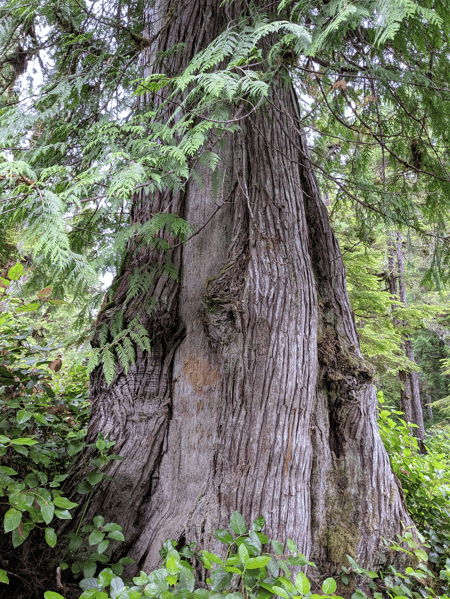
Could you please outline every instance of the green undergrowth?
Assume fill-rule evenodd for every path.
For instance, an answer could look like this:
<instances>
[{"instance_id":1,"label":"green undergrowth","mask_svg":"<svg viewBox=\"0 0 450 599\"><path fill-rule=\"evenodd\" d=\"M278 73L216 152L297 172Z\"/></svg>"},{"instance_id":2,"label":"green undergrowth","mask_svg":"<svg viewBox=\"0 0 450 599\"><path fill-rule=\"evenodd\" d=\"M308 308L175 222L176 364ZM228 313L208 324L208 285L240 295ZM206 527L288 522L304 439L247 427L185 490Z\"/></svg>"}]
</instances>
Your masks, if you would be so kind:
<instances>
[{"instance_id":1,"label":"green undergrowth","mask_svg":"<svg viewBox=\"0 0 450 599\"><path fill-rule=\"evenodd\" d=\"M66 496L71 492L88 495L106 478L101 469L110 459L123 459L110 453L114 444L100 435L95 443L88 445L85 441L89 411L87 368L80 363L64 364L59 359L61 348L44 342L41 325L43 314L48 313L51 299L51 287L45 288L28 301L17 297L20 284L25 275L21 264L16 264L0 282L0 514L3 524L0 558L0 582L7 583L26 577L28 592L41 596L45 589L40 587L43 574L36 565L35 555L52 548L61 554L62 543L56 531L66 520L70 520L78 505ZM98 563L108 563L105 553L110 541L123 541L120 525L97 520L92 524L83 523L83 517L69 537L69 544L61 558L60 569L70 568L73 575L94 575ZM74 461L87 474L74 490L67 486ZM124 564L114 564L115 571L121 574ZM86 449L89 449L89 459L85 458ZM10 597L15 595L12 587ZM85 546L90 549L86 555Z\"/></svg>"},{"instance_id":2,"label":"green undergrowth","mask_svg":"<svg viewBox=\"0 0 450 599\"><path fill-rule=\"evenodd\" d=\"M218 529L214 535L227 548L221 555L202 549L198 550L194 542L187 546L178 547L175 541L167 540L161 549L162 567L149 573L142 572L131 580L118 576L111 567L103 569L98 576L82 580L80 586L84 590L79 599L140 599L146 597L158 599L255 599L344 599L337 591L353 599L382 598L401 599L408 597L418 598L437 595L429 585L434 576L427 566L427 555L418 545L410 531L390 545L391 550L415 554L418 564L416 568L409 567L404 573L398 572L392 567L385 572L375 572L363 569L348 555L348 567L344 567L338 578L328 577L319 584L314 573L315 564L300 553L294 541L288 539L285 545L276 540L270 540L262 531L265 522L263 517L259 517L248 527L242 515L236 511L231 516L229 530ZM65 599L55 592L45 592L45 599ZM355 589L355 579L362 586L352 593L351 589ZM206 585L197 585L198 578L205 580Z\"/></svg>"},{"instance_id":3,"label":"green undergrowth","mask_svg":"<svg viewBox=\"0 0 450 599\"><path fill-rule=\"evenodd\" d=\"M34 322L41 322L51 300L51 288L44 289L29 300L18 299L13 288L24 275L20 264L10 269L6 279L0 279L0 515L3 522L2 550L0 559L0 588L11 590L9 597L15 597L15 579L25 577L35 596L51 599L61 599L63 595L85 599L134 599L145 597L165 599L285 599L348 597L362 599L446 597L450 590L450 453L448 446L450 431L443 426L430 432L427 442L428 454L422 455L401 412L386 407L381 393L379 419L380 431L395 473L401 481L409 511L422 536L420 546L413 531L405 530L401 538L385 541L391 551L408 553L416 565L400 572L392 566L381 572L367 571L349 556L340 573L319 583L314 564L299 552L294 541L288 540L285 546L277 540L271 540L263 533L264 517L257 518L249 527L239 512L232 513L229 530L216 530L216 537L225 547L219 555L193 544L180 547L173 541L166 541L161 550L162 564L160 568L129 579L124 576L125 569L134 560L117 552L117 544L125 540L118 523L106 522L100 513L89 522L70 498L74 491L86 496L86 504L95 488L107 478L102 469L109 460L122 458L111 453L114 443L100 436L90 447L86 443L86 428L89 411L87 371L82 363L72 363L64 357L59 372L54 359L62 349L46 342L35 331ZM51 585L32 562L24 563L23 555L33 556L36 546L52 551L62 586L47 590ZM70 472L76 462L86 475L75 489L70 488ZM74 518L70 534L59 535L60 524ZM21 546L30 548L16 559ZM111 545L119 559L111 560Z\"/></svg>"},{"instance_id":4,"label":"green undergrowth","mask_svg":"<svg viewBox=\"0 0 450 599\"><path fill-rule=\"evenodd\" d=\"M382 438L389 455L393 470L401 482L410 515L424 538L430 565L439 581L435 583L441 593L450 593L450 446L448 442L450 438L450 429L444 426L437 427L429 432L426 441L427 454L420 453L417 440L412 434L414 425L408 425L402 417L403 412L385 407L382 393L378 393L381 407L379 414L379 425Z\"/></svg>"}]
</instances>

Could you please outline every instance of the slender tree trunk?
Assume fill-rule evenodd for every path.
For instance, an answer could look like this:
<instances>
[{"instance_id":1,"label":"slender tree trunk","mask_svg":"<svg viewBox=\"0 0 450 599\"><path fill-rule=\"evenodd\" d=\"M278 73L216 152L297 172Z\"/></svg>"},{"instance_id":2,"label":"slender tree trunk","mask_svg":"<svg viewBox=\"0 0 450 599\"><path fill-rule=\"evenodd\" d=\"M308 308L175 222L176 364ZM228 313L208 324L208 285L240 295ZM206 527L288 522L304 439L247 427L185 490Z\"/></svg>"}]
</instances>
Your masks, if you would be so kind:
<instances>
[{"instance_id":1,"label":"slender tree trunk","mask_svg":"<svg viewBox=\"0 0 450 599\"><path fill-rule=\"evenodd\" d=\"M428 386L428 382L426 374L422 374L422 383L423 389L425 396L425 403L428 421L432 422L433 418L433 414L431 402L431 397Z\"/></svg>"},{"instance_id":2,"label":"slender tree trunk","mask_svg":"<svg viewBox=\"0 0 450 599\"><path fill-rule=\"evenodd\" d=\"M404 386L402 391L401 400L402 410L405 412L405 421L418 425L413 431L418 440L421 450L425 452L423 442L425 435L422 406L420 397L418 372L414 369L409 372L400 372L399 376ZM405 267L401 233L396 233L396 250L398 270L399 298L404 307L407 307L407 302L405 278ZM409 335L404 338L405 355L411 362L415 364L414 353L411 339Z\"/></svg>"},{"instance_id":3,"label":"slender tree trunk","mask_svg":"<svg viewBox=\"0 0 450 599\"><path fill-rule=\"evenodd\" d=\"M150 314L142 310L144 300L140 297L124 305L130 275L139 268L143 276L163 259L157 250L131 251L118 280L113 307L99 316L106 323L120 309L128 321L139 312L153 342L150 355L139 351L136 364L126 375L119 367L109 388L99 367L91 374L92 415L89 427L89 442L100 432L117 442L114 450L126 459L108 465L107 473L115 478L93 496L86 518L99 513L123 525L131 556L137 560L136 569L148 570L158 564L160 545L167 537L214 548L214 530L227 525L231 513L237 509L249 520L264 514L269 536L283 541L292 537L301 551L314 559L323 573L335 571L349 553L368 568L400 558L386 554L381 538L391 538L412 524L378 432L372 373L361 356L354 319L347 295L344 266L310 162L294 88L279 83L269 104L241 121L241 131L227 137L220 167L223 177L220 209L208 225L185 245L174 250L172 257L180 272L179 283L162 275L155 279L148 293L156 302ZM176 72L216 35L223 20L239 8L237 2L223 8L219 0L205 0L185 4L173 17L152 51L168 49L173 43L186 42L185 52L170 59L170 68ZM191 179L180 194L136 195L133 211L134 221L145 222L156 212L164 210L182 215L193 225L203 225L217 208L210 173L204 171L202 187ZM157 6L154 13L163 23L166 12Z\"/></svg>"}]
</instances>

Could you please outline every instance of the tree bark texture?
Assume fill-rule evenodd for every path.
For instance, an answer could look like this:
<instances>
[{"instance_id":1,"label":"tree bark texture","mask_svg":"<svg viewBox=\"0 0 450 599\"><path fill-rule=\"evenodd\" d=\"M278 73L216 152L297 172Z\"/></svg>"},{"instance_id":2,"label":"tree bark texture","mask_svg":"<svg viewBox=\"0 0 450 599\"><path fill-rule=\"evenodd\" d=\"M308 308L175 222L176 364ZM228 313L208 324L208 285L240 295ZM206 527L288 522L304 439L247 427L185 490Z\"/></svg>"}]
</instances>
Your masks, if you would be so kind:
<instances>
[{"instance_id":1,"label":"tree bark texture","mask_svg":"<svg viewBox=\"0 0 450 599\"><path fill-rule=\"evenodd\" d=\"M219 168L223 175L221 198L215 200L210 172L204 171L202 186L190 179L183 192L136 196L133 208L134 221L145 222L153 213L166 210L183 216L190 224L202 226L220 205L216 215L200 233L172 253L180 274L179 282L159 275L149 293L156 300L153 312L141 316L153 342L150 355L139 351L136 365L126 374L118 368L110 388L98 367L91 377L92 412L88 441L93 441L99 431L116 442L115 451L126 457L123 462L111 462L106 473L115 478L92 497L87 519L99 513L123 526L131 557L137 559L136 570L156 567L162 542L168 538L214 548L214 529L227 526L232 511L239 510L248 521L264 514L267 535L283 541L291 537L302 551L316 562L323 573L336 571L348 553L369 568L396 558L385 553L380 537L391 538L412 524L378 432L372 373L361 358L353 314L348 300L343 263L310 162L294 88L279 83L270 102L241 121L241 131L227 137ZM154 8L154 21L167 24L148 56L182 41L187 44L183 55L170 58L165 68L177 73L198 50L208 44L239 8L238 2L221 8L220 0L201 0L185 4L173 12L165 5ZM106 323L119 308L128 321L142 308L142 297L124 305L129 275L137 269L152 269L162 258L155 249L130 252L117 283L113 307L99 316Z\"/></svg>"}]
</instances>

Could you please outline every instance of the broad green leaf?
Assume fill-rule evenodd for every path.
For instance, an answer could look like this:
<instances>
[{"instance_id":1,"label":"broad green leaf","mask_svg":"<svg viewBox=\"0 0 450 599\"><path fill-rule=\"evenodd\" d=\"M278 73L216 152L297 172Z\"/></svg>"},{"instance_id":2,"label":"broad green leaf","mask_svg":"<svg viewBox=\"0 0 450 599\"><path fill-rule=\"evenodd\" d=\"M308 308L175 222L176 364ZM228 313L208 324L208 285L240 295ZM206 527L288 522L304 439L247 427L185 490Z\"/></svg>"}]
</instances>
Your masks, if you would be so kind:
<instances>
[{"instance_id":1,"label":"broad green leaf","mask_svg":"<svg viewBox=\"0 0 450 599\"><path fill-rule=\"evenodd\" d=\"M227 530L223 529L219 529L215 531L215 535L222 543L229 544L233 543L234 539L232 535Z\"/></svg>"},{"instance_id":2,"label":"broad green leaf","mask_svg":"<svg viewBox=\"0 0 450 599\"><path fill-rule=\"evenodd\" d=\"M72 516L68 510L55 509L55 516L60 519L71 519L72 517Z\"/></svg>"},{"instance_id":3,"label":"broad green leaf","mask_svg":"<svg viewBox=\"0 0 450 599\"><path fill-rule=\"evenodd\" d=\"M17 308L17 312L19 313L35 311L36 310L40 307L40 303L34 302L30 303L24 304Z\"/></svg>"},{"instance_id":4,"label":"broad green leaf","mask_svg":"<svg viewBox=\"0 0 450 599\"><path fill-rule=\"evenodd\" d=\"M252 556L261 555L262 544L257 533L252 530L249 533L249 537L244 539L244 543Z\"/></svg>"},{"instance_id":5,"label":"broad green leaf","mask_svg":"<svg viewBox=\"0 0 450 599\"><path fill-rule=\"evenodd\" d=\"M42 485L44 485L48 482L48 478L46 474L44 472L38 471L36 473Z\"/></svg>"},{"instance_id":6,"label":"broad green leaf","mask_svg":"<svg viewBox=\"0 0 450 599\"><path fill-rule=\"evenodd\" d=\"M237 568L238 567L230 566L225 566L225 568L226 572L230 572L235 573L241 575L243 574L243 571Z\"/></svg>"},{"instance_id":7,"label":"broad green leaf","mask_svg":"<svg viewBox=\"0 0 450 599\"><path fill-rule=\"evenodd\" d=\"M277 582L281 582L283 583L283 587L289 592L295 594L296 592L296 587L292 584L291 580L285 577L279 577L277 581Z\"/></svg>"},{"instance_id":8,"label":"broad green leaf","mask_svg":"<svg viewBox=\"0 0 450 599\"><path fill-rule=\"evenodd\" d=\"M289 594L282 588L278 586L274 585L273 584L272 588L275 594L283 599L290 599Z\"/></svg>"},{"instance_id":9,"label":"broad green leaf","mask_svg":"<svg viewBox=\"0 0 450 599\"><path fill-rule=\"evenodd\" d=\"M1 569L0 570L0 583L10 584L9 583L9 579L5 570Z\"/></svg>"},{"instance_id":10,"label":"broad green leaf","mask_svg":"<svg viewBox=\"0 0 450 599\"><path fill-rule=\"evenodd\" d=\"M64 597L58 593L56 592L50 591L48 591L44 593L44 598L47 599L64 599Z\"/></svg>"},{"instance_id":11,"label":"broad green leaf","mask_svg":"<svg viewBox=\"0 0 450 599\"><path fill-rule=\"evenodd\" d=\"M31 446L37 444L38 442L37 440L29 438L21 437L22 438L12 439L11 442L14 445L24 445Z\"/></svg>"},{"instance_id":12,"label":"broad green leaf","mask_svg":"<svg viewBox=\"0 0 450 599\"><path fill-rule=\"evenodd\" d=\"M141 571L139 577L134 577L133 580L134 584L139 585L141 586L146 584L148 581L148 576L145 572Z\"/></svg>"},{"instance_id":13,"label":"broad green leaf","mask_svg":"<svg viewBox=\"0 0 450 599\"><path fill-rule=\"evenodd\" d=\"M85 578L91 578L95 575L96 569L97 568L96 563L91 563L89 562L84 565L83 570L83 574Z\"/></svg>"},{"instance_id":14,"label":"broad green leaf","mask_svg":"<svg viewBox=\"0 0 450 599\"><path fill-rule=\"evenodd\" d=\"M244 564L244 566L249 559L249 553L245 545L243 544L241 544L238 550L239 556L241 560Z\"/></svg>"},{"instance_id":15,"label":"broad green leaf","mask_svg":"<svg viewBox=\"0 0 450 599\"><path fill-rule=\"evenodd\" d=\"M244 534L247 532L247 528L243 517L238 511L234 511L232 515L230 521L230 527L233 531L234 532L239 535Z\"/></svg>"},{"instance_id":16,"label":"broad green leaf","mask_svg":"<svg viewBox=\"0 0 450 599\"><path fill-rule=\"evenodd\" d=\"M260 556L253 558L249 558L245 564L246 569L254 569L261 568L267 565L271 558L270 556Z\"/></svg>"},{"instance_id":17,"label":"broad green leaf","mask_svg":"<svg viewBox=\"0 0 450 599\"><path fill-rule=\"evenodd\" d=\"M24 536L20 534L17 528L12 531L12 533L11 537L13 548L15 549L22 545L26 539L25 538Z\"/></svg>"},{"instance_id":18,"label":"broad green leaf","mask_svg":"<svg viewBox=\"0 0 450 599\"><path fill-rule=\"evenodd\" d=\"M301 566L310 565L314 567L316 567L314 563L307 560L305 556L301 554L296 555L298 556L292 556L287 559L287 563L290 565L296 565Z\"/></svg>"},{"instance_id":19,"label":"broad green leaf","mask_svg":"<svg viewBox=\"0 0 450 599\"><path fill-rule=\"evenodd\" d=\"M42 424L46 425L48 424L48 420L46 416L42 414L36 413L34 413L33 416L36 421L41 423Z\"/></svg>"},{"instance_id":20,"label":"broad green leaf","mask_svg":"<svg viewBox=\"0 0 450 599\"><path fill-rule=\"evenodd\" d=\"M279 567L282 569L286 577L290 578L291 574L291 572L287 565L286 561L279 559L278 562Z\"/></svg>"},{"instance_id":21,"label":"broad green leaf","mask_svg":"<svg viewBox=\"0 0 450 599\"><path fill-rule=\"evenodd\" d=\"M122 533L118 531L113 531L108 534L108 538L119 541L124 541L125 539L123 533Z\"/></svg>"},{"instance_id":22,"label":"broad green leaf","mask_svg":"<svg viewBox=\"0 0 450 599\"><path fill-rule=\"evenodd\" d=\"M168 585L166 579L167 573L166 569L162 568L162 569L152 571L149 576L149 583L153 583L155 585L159 592L163 592L168 589Z\"/></svg>"},{"instance_id":23,"label":"broad green leaf","mask_svg":"<svg viewBox=\"0 0 450 599\"><path fill-rule=\"evenodd\" d=\"M79 599L108 599L108 595L97 589L93 588L94 589L90 589L83 592Z\"/></svg>"},{"instance_id":24,"label":"broad green leaf","mask_svg":"<svg viewBox=\"0 0 450 599\"><path fill-rule=\"evenodd\" d=\"M85 494L90 493L93 489L92 485L91 485L88 481L84 480L78 484L76 488L76 492L81 494Z\"/></svg>"},{"instance_id":25,"label":"broad green leaf","mask_svg":"<svg viewBox=\"0 0 450 599\"><path fill-rule=\"evenodd\" d=\"M97 551L100 554L104 553L108 547L109 545L109 541L106 539L105 539L98 544Z\"/></svg>"},{"instance_id":26,"label":"broad green leaf","mask_svg":"<svg viewBox=\"0 0 450 599\"><path fill-rule=\"evenodd\" d=\"M113 523L107 523L103 528L103 529L105 532L116 531L121 531L122 529L122 528L119 524Z\"/></svg>"},{"instance_id":27,"label":"broad green leaf","mask_svg":"<svg viewBox=\"0 0 450 599\"><path fill-rule=\"evenodd\" d=\"M257 532L261 531L265 524L265 519L263 516L259 516L261 517L256 518L253 523L252 526L252 530L257 531Z\"/></svg>"},{"instance_id":28,"label":"broad green leaf","mask_svg":"<svg viewBox=\"0 0 450 599\"><path fill-rule=\"evenodd\" d=\"M66 535L70 538L69 549L69 550L74 552L77 551L82 544L83 542L83 538L78 536L73 533L68 534L70 535Z\"/></svg>"},{"instance_id":29,"label":"broad green leaf","mask_svg":"<svg viewBox=\"0 0 450 599\"><path fill-rule=\"evenodd\" d=\"M70 456L74 455L80 451L85 447L85 443L83 441L77 440L75 441L71 441L68 446L67 451L68 455ZM82 481L84 482L77 486L79 486L84 483L88 484L87 481ZM92 490L92 487L89 489Z\"/></svg>"},{"instance_id":30,"label":"broad green leaf","mask_svg":"<svg viewBox=\"0 0 450 599\"><path fill-rule=\"evenodd\" d=\"M37 501L40 506L43 519L46 524L49 524L53 518L55 509L53 502L44 500L39 498Z\"/></svg>"},{"instance_id":31,"label":"broad green leaf","mask_svg":"<svg viewBox=\"0 0 450 599\"><path fill-rule=\"evenodd\" d=\"M95 589L100 589L100 586L96 578L84 578L79 584L80 588L86 591L86 590ZM108 583L104 585L104 584L100 583L102 587L103 586L107 586ZM114 575L111 571L112 575L111 579Z\"/></svg>"},{"instance_id":32,"label":"broad green leaf","mask_svg":"<svg viewBox=\"0 0 450 599\"><path fill-rule=\"evenodd\" d=\"M322 589L325 594L332 594L336 592L337 586L336 581L332 578L330 577L325 580L322 584Z\"/></svg>"},{"instance_id":33,"label":"broad green leaf","mask_svg":"<svg viewBox=\"0 0 450 599\"><path fill-rule=\"evenodd\" d=\"M180 569L179 580L177 587L177 590L182 590L187 589L191 594L194 590L195 584L195 575L187 568L183 567Z\"/></svg>"},{"instance_id":34,"label":"broad green leaf","mask_svg":"<svg viewBox=\"0 0 450 599\"><path fill-rule=\"evenodd\" d=\"M178 573L179 569L179 562L172 557L168 557L165 562L165 566L169 574L172 575Z\"/></svg>"},{"instance_id":35,"label":"broad green leaf","mask_svg":"<svg viewBox=\"0 0 450 599\"><path fill-rule=\"evenodd\" d=\"M22 424L30 419L33 415L32 413L25 410L19 410L17 413L17 420L18 424Z\"/></svg>"},{"instance_id":36,"label":"broad green leaf","mask_svg":"<svg viewBox=\"0 0 450 599\"><path fill-rule=\"evenodd\" d=\"M89 483L93 486L94 486L103 480L104 476L105 475L101 472L94 472L96 471L89 473L88 477Z\"/></svg>"},{"instance_id":37,"label":"broad green leaf","mask_svg":"<svg viewBox=\"0 0 450 599\"><path fill-rule=\"evenodd\" d=\"M97 530L95 530L90 533L88 540L90 546L100 543L104 538L105 537L105 533L101 531Z\"/></svg>"},{"instance_id":38,"label":"broad green leaf","mask_svg":"<svg viewBox=\"0 0 450 599\"><path fill-rule=\"evenodd\" d=\"M23 265L20 263L16 263L15 265L8 270L8 274L7 275L9 279L13 280L17 280L22 276L24 269Z\"/></svg>"},{"instance_id":39,"label":"broad green leaf","mask_svg":"<svg viewBox=\"0 0 450 599\"><path fill-rule=\"evenodd\" d=\"M45 533L45 537L47 544L51 547L55 547L55 546L57 542L57 536L53 528L46 528Z\"/></svg>"},{"instance_id":40,"label":"broad green leaf","mask_svg":"<svg viewBox=\"0 0 450 599\"><path fill-rule=\"evenodd\" d=\"M39 486L39 480L36 474L34 473L30 473L24 478L24 483L31 489Z\"/></svg>"},{"instance_id":41,"label":"broad green leaf","mask_svg":"<svg viewBox=\"0 0 450 599\"><path fill-rule=\"evenodd\" d=\"M103 526L105 522L105 521L104 517L100 516L95 516L93 519L93 523L96 528L104 527Z\"/></svg>"},{"instance_id":42,"label":"broad green leaf","mask_svg":"<svg viewBox=\"0 0 450 599\"><path fill-rule=\"evenodd\" d=\"M263 582L259 582L260 586L268 591L272 594L274 594L273 588L270 584Z\"/></svg>"},{"instance_id":43,"label":"broad green leaf","mask_svg":"<svg viewBox=\"0 0 450 599\"><path fill-rule=\"evenodd\" d=\"M4 526L5 534L17 528L21 522L22 516L22 512L17 510L14 508L10 508L6 513L4 517Z\"/></svg>"},{"instance_id":44,"label":"broad green leaf","mask_svg":"<svg viewBox=\"0 0 450 599\"><path fill-rule=\"evenodd\" d=\"M415 555L421 560L425 562L428 561L428 557L427 553L423 550L419 549L415 549L414 552Z\"/></svg>"},{"instance_id":45,"label":"broad green leaf","mask_svg":"<svg viewBox=\"0 0 450 599\"><path fill-rule=\"evenodd\" d=\"M27 492L22 492L18 493L12 492L9 497L9 502L11 506L22 512L33 506L34 500L34 494Z\"/></svg>"},{"instance_id":46,"label":"broad green leaf","mask_svg":"<svg viewBox=\"0 0 450 599\"><path fill-rule=\"evenodd\" d=\"M233 574L225 571L225 570L222 566L218 566L211 574L211 590L215 592L219 592L226 588L231 581Z\"/></svg>"},{"instance_id":47,"label":"broad green leaf","mask_svg":"<svg viewBox=\"0 0 450 599\"><path fill-rule=\"evenodd\" d=\"M202 550L201 553L206 557L209 562L215 563L219 565L223 565L223 562L221 558L215 554L209 552L205 550Z\"/></svg>"},{"instance_id":48,"label":"broad green leaf","mask_svg":"<svg viewBox=\"0 0 450 599\"><path fill-rule=\"evenodd\" d=\"M6 475L16 475L17 473L17 471L13 469L6 466L0 466L0 473Z\"/></svg>"},{"instance_id":49,"label":"broad green leaf","mask_svg":"<svg viewBox=\"0 0 450 599\"><path fill-rule=\"evenodd\" d=\"M115 564L111 564L111 568L117 576L122 576L124 568L124 566L119 563Z\"/></svg>"},{"instance_id":50,"label":"broad green leaf","mask_svg":"<svg viewBox=\"0 0 450 599\"><path fill-rule=\"evenodd\" d=\"M287 541L287 547L290 552L294 553L298 551L297 545L296 544L293 540L289 539Z\"/></svg>"},{"instance_id":51,"label":"broad green leaf","mask_svg":"<svg viewBox=\"0 0 450 599\"><path fill-rule=\"evenodd\" d=\"M267 564L266 567L270 574L275 578L277 578L279 574L279 567L277 562L272 556L271 558Z\"/></svg>"},{"instance_id":52,"label":"broad green leaf","mask_svg":"<svg viewBox=\"0 0 450 599\"><path fill-rule=\"evenodd\" d=\"M67 479L69 475L70 474L65 474L61 475L57 475L53 478L53 482L61 482ZM60 507L62 507L61 505Z\"/></svg>"},{"instance_id":53,"label":"broad green leaf","mask_svg":"<svg viewBox=\"0 0 450 599\"><path fill-rule=\"evenodd\" d=\"M295 585L298 590L300 594L304 595L310 592L310 583L307 577L303 572L299 572L296 576L295 581Z\"/></svg>"},{"instance_id":54,"label":"broad green leaf","mask_svg":"<svg viewBox=\"0 0 450 599\"><path fill-rule=\"evenodd\" d=\"M99 575L98 580L98 584L102 587L107 587L115 577L115 575L111 568L104 568Z\"/></svg>"},{"instance_id":55,"label":"broad green leaf","mask_svg":"<svg viewBox=\"0 0 450 599\"><path fill-rule=\"evenodd\" d=\"M284 548L282 544L278 541L276 540L272 540L271 542L273 550L276 555L282 555L284 552Z\"/></svg>"},{"instance_id":56,"label":"broad green leaf","mask_svg":"<svg viewBox=\"0 0 450 599\"><path fill-rule=\"evenodd\" d=\"M124 588L125 584L124 583L120 577L116 577L114 578L113 578L110 584L110 593L111 599L116 599L121 589Z\"/></svg>"},{"instance_id":57,"label":"broad green leaf","mask_svg":"<svg viewBox=\"0 0 450 599\"><path fill-rule=\"evenodd\" d=\"M64 497L54 497L53 501L55 505L56 506L60 508L67 509L71 509L78 506L78 504L74 502L72 502L66 498Z\"/></svg>"}]
</instances>

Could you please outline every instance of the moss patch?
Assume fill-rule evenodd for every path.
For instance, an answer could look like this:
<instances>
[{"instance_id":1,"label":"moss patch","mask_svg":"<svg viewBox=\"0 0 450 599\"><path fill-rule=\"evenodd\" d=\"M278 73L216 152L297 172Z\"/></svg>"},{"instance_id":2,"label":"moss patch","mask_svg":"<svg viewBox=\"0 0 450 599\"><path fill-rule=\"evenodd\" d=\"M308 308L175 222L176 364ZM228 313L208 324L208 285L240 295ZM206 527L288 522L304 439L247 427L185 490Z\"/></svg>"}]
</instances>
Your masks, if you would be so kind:
<instances>
[{"instance_id":1,"label":"moss patch","mask_svg":"<svg viewBox=\"0 0 450 599\"><path fill-rule=\"evenodd\" d=\"M331 561L336 567L338 570L343 566L347 566L349 561L345 558L347 554L356 559L356 546L359 541L359 536L341 525L342 524L338 524L329 527L326 533L326 545L328 554Z\"/></svg>"}]
</instances>

